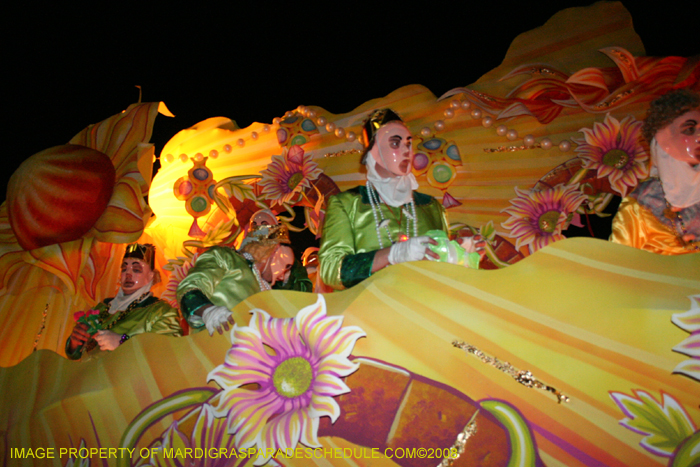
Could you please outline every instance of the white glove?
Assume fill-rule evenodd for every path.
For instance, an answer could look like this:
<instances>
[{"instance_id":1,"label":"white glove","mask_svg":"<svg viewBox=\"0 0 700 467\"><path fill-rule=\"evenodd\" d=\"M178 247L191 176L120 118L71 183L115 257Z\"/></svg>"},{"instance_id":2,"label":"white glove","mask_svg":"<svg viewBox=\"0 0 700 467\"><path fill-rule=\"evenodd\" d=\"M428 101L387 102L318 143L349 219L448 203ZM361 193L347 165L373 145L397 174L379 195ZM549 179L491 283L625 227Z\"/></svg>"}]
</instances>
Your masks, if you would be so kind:
<instances>
[{"instance_id":1,"label":"white glove","mask_svg":"<svg viewBox=\"0 0 700 467\"><path fill-rule=\"evenodd\" d=\"M232 316L231 312L228 308L221 306L212 306L203 311L202 320L211 336L217 329L222 327L224 324L229 322L229 318Z\"/></svg>"},{"instance_id":2,"label":"white glove","mask_svg":"<svg viewBox=\"0 0 700 467\"><path fill-rule=\"evenodd\" d=\"M409 261L417 261L421 260L425 257L427 244L429 243L430 237L428 236L421 236L410 238L404 242L399 242L392 245L389 252L388 260L391 265Z\"/></svg>"}]
</instances>

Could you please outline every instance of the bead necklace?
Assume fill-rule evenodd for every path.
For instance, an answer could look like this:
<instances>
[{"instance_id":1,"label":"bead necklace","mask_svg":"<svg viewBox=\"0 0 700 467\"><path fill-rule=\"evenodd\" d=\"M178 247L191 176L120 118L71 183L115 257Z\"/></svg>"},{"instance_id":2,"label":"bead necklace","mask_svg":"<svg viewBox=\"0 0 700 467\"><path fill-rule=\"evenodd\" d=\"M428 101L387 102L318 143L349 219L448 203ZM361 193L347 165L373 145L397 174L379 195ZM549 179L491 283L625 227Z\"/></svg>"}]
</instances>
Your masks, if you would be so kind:
<instances>
[{"instance_id":1,"label":"bead necklace","mask_svg":"<svg viewBox=\"0 0 700 467\"><path fill-rule=\"evenodd\" d=\"M129 313L133 309L144 300L150 296L152 292L148 291L143 294L137 299L131 303L129 305L125 310L120 311L116 318L108 324L101 327L104 330L111 330L114 326L125 318ZM89 352L97 346L97 342L91 337L89 341L83 346L83 353ZM109 312L109 307L98 314L100 323L103 323L111 316Z\"/></svg>"},{"instance_id":2,"label":"bead necklace","mask_svg":"<svg viewBox=\"0 0 700 467\"><path fill-rule=\"evenodd\" d=\"M688 235L686 227L680 210L675 211L665 196L665 192L663 188L663 184L660 184L666 207L664 211L664 216L671 221L682 245L683 245L687 248L700 251L700 244L697 239L690 241L686 241L685 238Z\"/></svg>"},{"instance_id":3,"label":"bead necklace","mask_svg":"<svg viewBox=\"0 0 700 467\"><path fill-rule=\"evenodd\" d=\"M108 324L102 327L102 329L108 330L112 329L115 325L124 319L128 314L128 313L149 296L152 294L148 291L143 294L129 305L125 310L120 311L118 316ZM104 322L109 316L109 309L102 311L99 316L100 322Z\"/></svg>"},{"instance_id":4,"label":"bead necklace","mask_svg":"<svg viewBox=\"0 0 700 467\"><path fill-rule=\"evenodd\" d=\"M259 285L261 291L271 290L271 286L269 284L261 275L255 263L253 256L247 252L241 253L246 259L252 263L250 266L253 273Z\"/></svg>"},{"instance_id":5,"label":"bead necklace","mask_svg":"<svg viewBox=\"0 0 700 467\"><path fill-rule=\"evenodd\" d=\"M667 207L664 211L664 216L668 218L674 226L677 235L682 243L686 248L693 249L700 252L700 244L697 240L686 241L685 238L687 234L687 230L682 216L680 211L674 211L668 200L665 200Z\"/></svg>"},{"instance_id":6,"label":"bead necklace","mask_svg":"<svg viewBox=\"0 0 700 467\"><path fill-rule=\"evenodd\" d=\"M372 209L379 246L379 250L383 248L383 243L381 235L381 228L384 228L392 245L396 242L391 240L391 233L388 226L389 222L385 218L380 206L381 202L378 192L374 189L371 182L367 180L366 185L369 201ZM407 220L406 225L406 237L411 238L410 231L411 222L413 225L413 237L418 237L417 226L417 219L415 203L412 197L410 203L405 203L410 205L411 213L406 209L405 205L401 207L401 212L405 215Z\"/></svg>"}]
</instances>

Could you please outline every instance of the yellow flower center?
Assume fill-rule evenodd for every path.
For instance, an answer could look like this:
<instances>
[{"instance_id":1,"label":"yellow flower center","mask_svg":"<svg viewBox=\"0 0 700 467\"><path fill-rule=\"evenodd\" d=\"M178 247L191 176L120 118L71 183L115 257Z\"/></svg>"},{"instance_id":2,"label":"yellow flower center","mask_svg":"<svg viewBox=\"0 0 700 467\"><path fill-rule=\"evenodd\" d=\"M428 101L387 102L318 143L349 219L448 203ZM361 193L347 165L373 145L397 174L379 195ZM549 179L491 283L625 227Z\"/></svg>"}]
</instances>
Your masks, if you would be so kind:
<instances>
[{"instance_id":1,"label":"yellow flower center","mask_svg":"<svg viewBox=\"0 0 700 467\"><path fill-rule=\"evenodd\" d=\"M313 372L310 363L302 357L293 357L282 362L275 370L273 376L273 384L279 394L284 397L291 398L299 396L306 392L310 386L313 378Z\"/></svg>"},{"instance_id":2,"label":"yellow flower center","mask_svg":"<svg viewBox=\"0 0 700 467\"><path fill-rule=\"evenodd\" d=\"M605 154L602 159L603 164L620 169L625 167L629 161L630 157L626 152L620 149L612 149Z\"/></svg>"},{"instance_id":3,"label":"yellow flower center","mask_svg":"<svg viewBox=\"0 0 700 467\"><path fill-rule=\"evenodd\" d=\"M300 172L296 172L298 173L295 173L289 178L288 183L288 187L291 191L292 190L301 182L303 178L303 174Z\"/></svg>"},{"instance_id":4,"label":"yellow flower center","mask_svg":"<svg viewBox=\"0 0 700 467\"><path fill-rule=\"evenodd\" d=\"M560 211L551 210L541 215L538 220L538 225L540 230L544 232L551 233L555 231L560 215Z\"/></svg>"}]
</instances>

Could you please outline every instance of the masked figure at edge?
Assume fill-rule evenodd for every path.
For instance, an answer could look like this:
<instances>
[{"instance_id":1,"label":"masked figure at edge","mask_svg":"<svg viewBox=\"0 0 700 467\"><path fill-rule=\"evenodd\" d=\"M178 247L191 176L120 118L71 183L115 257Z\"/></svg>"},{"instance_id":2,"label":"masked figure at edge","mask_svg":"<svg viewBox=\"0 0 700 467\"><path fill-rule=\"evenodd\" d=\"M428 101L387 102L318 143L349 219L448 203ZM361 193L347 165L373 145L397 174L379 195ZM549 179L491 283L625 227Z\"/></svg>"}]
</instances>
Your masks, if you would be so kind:
<instances>
[{"instance_id":1,"label":"masked figure at edge","mask_svg":"<svg viewBox=\"0 0 700 467\"><path fill-rule=\"evenodd\" d=\"M622 201L613 222L612 241L661 254L675 255L700 252L700 95L686 90L677 90L666 94L652 102L642 131L650 145L652 164L650 178L642 183Z\"/></svg>"},{"instance_id":2,"label":"masked figure at edge","mask_svg":"<svg viewBox=\"0 0 700 467\"><path fill-rule=\"evenodd\" d=\"M431 196L414 191L419 186L412 172L413 163L412 138L410 132L398 115L388 108L373 112L364 124L363 139L366 148L361 160L367 169L366 186L360 186L329 198L324 224L319 256L321 277L324 283L336 289L349 288L389 265L409 261L439 258L426 245L437 243L425 234L430 230L449 231L444 207ZM480 237L462 239L462 246L469 252L483 250L484 244Z\"/></svg>"},{"instance_id":3,"label":"masked figure at edge","mask_svg":"<svg viewBox=\"0 0 700 467\"><path fill-rule=\"evenodd\" d=\"M249 231L238 252L233 248L217 246L211 248L201 255L177 288L177 299L183 314L192 328L196 330L206 327L210 334L223 329L228 330L230 324L235 323L230 312L239 302L258 292L273 289L287 289L301 291L312 291L312 285L300 263L297 268L292 249L286 245L289 241L288 232L285 226L278 224L276 217L267 209L254 214L251 219Z\"/></svg>"},{"instance_id":4,"label":"masked figure at edge","mask_svg":"<svg viewBox=\"0 0 700 467\"><path fill-rule=\"evenodd\" d=\"M160 281L160 274L155 268L155 246L148 244L143 245L135 243L127 246L121 266L121 284L116 297L106 299L94 308L100 312L101 329L92 337L87 331L87 325L77 322L66 344L65 350L68 358L75 360L80 359L83 353L88 352L97 346L101 350L112 351L131 337L147 332L162 334L178 337L183 335L178 312L166 302L155 297L150 290L152 286Z\"/></svg>"}]
</instances>

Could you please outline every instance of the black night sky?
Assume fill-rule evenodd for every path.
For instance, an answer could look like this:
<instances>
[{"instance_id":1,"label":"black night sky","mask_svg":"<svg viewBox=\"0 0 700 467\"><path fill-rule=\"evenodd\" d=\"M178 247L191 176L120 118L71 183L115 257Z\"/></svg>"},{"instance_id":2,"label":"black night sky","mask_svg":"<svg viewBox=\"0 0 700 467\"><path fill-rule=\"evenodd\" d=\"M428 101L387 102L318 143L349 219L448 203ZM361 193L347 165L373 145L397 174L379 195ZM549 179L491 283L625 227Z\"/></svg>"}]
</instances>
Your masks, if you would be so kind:
<instances>
[{"instance_id":1,"label":"black night sky","mask_svg":"<svg viewBox=\"0 0 700 467\"><path fill-rule=\"evenodd\" d=\"M4 15L2 32L3 96L3 168L0 189L4 201L7 180L23 160L42 149L65 143L85 126L117 113L138 100L137 84L143 88L143 101L164 101L176 118L157 117L152 141L156 146L156 155L175 133L209 117L226 116L244 127L255 121L267 122L300 105L318 105L333 113L346 112L371 99L381 97L402 86L421 83L438 96L455 87L468 85L501 63L512 40L521 33L544 24L554 13L568 6L587 6L591 1L534 2L426 2L420 7L407 7L408 2L388 2L262 3L231 2L226 8L199 5L190 9L169 7L129 9L115 4L97 11L95 6L22 7L22 12ZM700 11L697 0L653 3L624 0L649 56L677 55L686 57L700 54L697 22Z\"/></svg>"}]
</instances>

